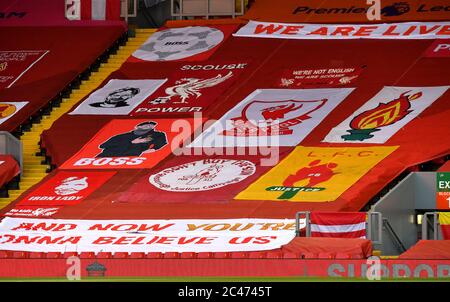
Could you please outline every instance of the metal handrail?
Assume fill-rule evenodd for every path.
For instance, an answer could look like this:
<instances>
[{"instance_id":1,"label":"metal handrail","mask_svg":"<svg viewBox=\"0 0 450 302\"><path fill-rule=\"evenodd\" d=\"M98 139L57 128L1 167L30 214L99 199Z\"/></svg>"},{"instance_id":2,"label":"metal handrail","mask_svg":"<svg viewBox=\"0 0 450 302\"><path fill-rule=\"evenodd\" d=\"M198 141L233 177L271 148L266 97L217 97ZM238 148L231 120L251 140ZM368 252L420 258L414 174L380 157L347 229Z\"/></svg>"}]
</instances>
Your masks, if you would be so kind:
<instances>
[{"instance_id":1,"label":"metal handrail","mask_svg":"<svg viewBox=\"0 0 450 302\"><path fill-rule=\"evenodd\" d=\"M126 22L128 22L128 18L131 17L135 17L137 16L138 4L137 0L121 0L121 17L124 17ZM129 11L130 3L133 3L133 11L130 15Z\"/></svg>"},{"instance_id":2,"label":"metal handrail","mask_svg":"<svg viewBox=\"0 0 450 302\"><path fill-rule=\"evenodd\" d=\"M297 212L295 218L295 231L296 237L299 237L300 235L300 216L304 215L306 220L306 224L305 229L306 227L305 233L306 231L306 237L310 237L311 236L310 223L310 213L309 211L305 211L303 212Z\"/></svg>"},{"instance_id":3,"label":"metal handrail","mask_svg":"<svg viewBox=\"0 0 450 302\"><path fill-rule=\"evenodd\" d=\"M241 2L241 8L239 12L236 12L236 3L234 0L232 3L233 7L233 11L229 13L218 13L210 12L210 1L212 0L204 0L205 2L205 7L206 11L202 14L203 13L183 13L183 4L184 0L180 0L178 1L179 5L179 13L174 12L175 4L174 0L171 0L171 15L174 17L179 17L181 18L186 17L203 16L207 18L208 20L210 16L232 16L232 18L243 15L245 6L244 0L240 0Z\"/></svg>"},{"instance_id":4,"label":"metal handrail","mask_svg":"<svg viewBox=\"0 0 450 302\"><path fill-rule=\"evenodd\" d=\"M389 222L387 218L383 218L383 224L388 232L394 238L394 242L397 244L397 248L398 246L401 253L402 253L406 251L407 250L405 246L400 239Z\"/></svg>"},{"instance_id":5,"label":"metal handrail","mask_svg":"<svg viewBox=\"0 0 450 302\"><path fill-rule=\"evenodd\" d=\"M382 231L383 221L382 214L379 212L368 212L367 215L368 215L367 230L367 238L372 241L373 244L382 244ZM377 233L376 239L373 238L373 222L377 220L377 230L376 235Z\"/></svg>"},{"instance_id":6,"label":"metal handrail","mask_svg":"<svg viewBox=\"0 0 450 302\"><path fill-rule=\"evenodd\" d=\"M6 131L0 131L0 154L11 155L12 155L19 164L21 172L22 170L23 172L23 149L22 142L10 133Z\"/></svg>"},{"instance_id":7,"label":"metal handrail","mask_svg":"<svg viewBox=\"0 0 450 302\"><path fill-rule=\"evenodd\" d=\"M423 214L422 221L422 239L427 241L428 237L428 226L429 220L428 216L433 217L433 240L438 240L439 238L439 229L438 231L439 224L438 213L436 212L427 212Z\"/></svg>"}]
</instances>

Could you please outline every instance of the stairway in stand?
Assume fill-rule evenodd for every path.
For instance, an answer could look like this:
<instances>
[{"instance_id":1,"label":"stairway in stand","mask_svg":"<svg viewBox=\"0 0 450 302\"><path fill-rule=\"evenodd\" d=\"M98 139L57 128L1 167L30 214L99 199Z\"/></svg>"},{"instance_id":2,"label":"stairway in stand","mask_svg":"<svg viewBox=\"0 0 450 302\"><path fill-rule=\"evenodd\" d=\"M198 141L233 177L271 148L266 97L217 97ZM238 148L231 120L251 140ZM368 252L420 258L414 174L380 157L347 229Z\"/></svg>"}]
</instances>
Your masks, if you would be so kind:
<instances>
[{"instance_id":1,"label":"stairway in stand","mask_svg":"<svg viewBox=\"0 0 450 302\"><path fill-rule=\"evenodd\" d=\"M70 111L72 107L101 84L110 74L118 69L134 51L154 33L157 29L136 29L134 37L130 37L125 45L120 47L116 54L110 55L106 63L102 63L99 69L91 74L87 80L82 81L78 89L73 89L69 97L62 99L61 103L58 107L54 107L49 115L43 116L40 122L35 124L19 138L23 144L24 159L22 172L18 190L8 190L9 197L4 198L0 198L0 209L5 207L15 200L27 190L34 185L41 181L47 174L49 167L45 162L45 157L40 154L40 148L39 143L41 134L44 130L49 129L56 120L64 114Z\"/></svg>"}]
</instances>

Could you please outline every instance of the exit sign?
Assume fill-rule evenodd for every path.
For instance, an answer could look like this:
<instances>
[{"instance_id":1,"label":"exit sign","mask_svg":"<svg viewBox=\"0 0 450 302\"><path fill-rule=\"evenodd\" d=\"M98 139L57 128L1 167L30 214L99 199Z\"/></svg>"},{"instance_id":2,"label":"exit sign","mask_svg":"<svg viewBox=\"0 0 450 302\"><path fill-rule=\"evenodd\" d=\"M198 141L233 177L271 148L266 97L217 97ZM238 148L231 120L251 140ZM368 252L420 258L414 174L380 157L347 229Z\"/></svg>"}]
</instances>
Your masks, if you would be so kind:
<instances>
[{"instance_id":1,"label":"exit sign","mask_svg":"<svg viewBox=\"0 0 450 302\"><path fill-rule=\"evenodd\" d=\"M437 172L436 183L436 202L437 200L436 208L440 210L446 209L444 210L446 210L450 209L450 172Z\"/></svg>"}]
</instances>

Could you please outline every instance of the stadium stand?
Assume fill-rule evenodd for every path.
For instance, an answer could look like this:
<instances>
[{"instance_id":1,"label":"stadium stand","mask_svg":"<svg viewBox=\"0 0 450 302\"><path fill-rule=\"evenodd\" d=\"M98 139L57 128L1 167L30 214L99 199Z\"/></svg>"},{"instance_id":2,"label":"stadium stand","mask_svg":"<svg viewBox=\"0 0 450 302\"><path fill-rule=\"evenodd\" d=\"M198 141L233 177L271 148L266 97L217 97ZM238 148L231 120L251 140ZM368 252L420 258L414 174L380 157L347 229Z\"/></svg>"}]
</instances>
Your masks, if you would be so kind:
<instances>
[{"instance_id":1,"label":"stadium stand","mask_svg":"<svg viewBox=\"0 0 450 302\"><path fill-rule=\"evenodd\" d=\"M383 9L384 24L368 22L365 13L356 13L357 6L348 7L348 1L323 1L320 5L328 14L319 14L315 1L286 1L274 10L269 0L260 0L241 18L230 20L172 20L159 29L138 29L129 38L121 21L59 20L44 27L11 25L5 29L17 36L8 50L50 50L9 88L0 89L0 97L12 102L29 101L0 127L19 135L24 147L24 167L17 190L0 199L0 238L8 238L0 244L0 276L61 276L60 265L71 255L81 258L83 276L297 276L329 276L329 264L356 265L356 271L341 273L363 275L369 257L397 249L396 253L382 255L382 262L388 268L412 259L450 260L448 240L425 240L429 231L419 232L420 223L411 218L433 209L435 226L439 215L441 231L434 227L435 239L448 239L446 214L435 204L437 170L446 172L450 150L448 139L450 103L448 57L435 56L434 51L450 33L447 14L405 12L395 3ZM211 154L215 147L241 150L242 154ZM407 195L418 191L417 179L425 181L425 188L418 198ZM179 134L172 125L176 119L190 130ZM279 160L275 166L264 165L262 160L273 155ZM256 156L244 142L246 138L259 151ZM47 33L43 38L28 40L40 31ZM349 16L343 26L340 13L343 9ZM27 270L13 270L23 264L27 261ZM263 125L251 123L253 119L265 120ZM424 23L396 23L404 21L429 21ZM350 32L359 34L358 38L347 38ZM276 141L257 139L276 136ZM201 138L213 136L213 143ZM295 36L316 35L314 39ZM180 149L182 141L190 146ZM280 22L306 23L286 25ZM174 150L192 153L175 154ZM216 121L206 126L207 119Z\"/></svg>"}]
</instances>

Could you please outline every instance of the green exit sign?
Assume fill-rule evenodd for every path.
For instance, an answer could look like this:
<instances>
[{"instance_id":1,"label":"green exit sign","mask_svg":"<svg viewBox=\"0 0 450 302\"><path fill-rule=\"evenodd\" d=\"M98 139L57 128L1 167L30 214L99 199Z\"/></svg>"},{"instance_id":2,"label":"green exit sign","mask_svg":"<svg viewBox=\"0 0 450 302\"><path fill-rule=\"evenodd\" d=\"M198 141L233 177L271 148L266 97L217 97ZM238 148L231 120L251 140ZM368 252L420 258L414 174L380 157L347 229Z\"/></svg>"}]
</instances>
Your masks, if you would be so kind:
<instances>
[{"instance_id":1,"label":"green exit sign","mask_svg":"<svg viewBox=\"0 0 450 302\"><path fill-rule=\"evenodd\" d=\"M438 172L437 175L437 191L440 192L450 192L450 172Z\"/></svg>"},{"instance_id":2,"label":"green exit sign","mask_svg":"<svg viewBox=\"0 0 450 302\"><path fill-rule=\"evenodd\" d=\"M442 210L446 210L450 209L450 172L437 172L436 175L436 208Z\"/></svg>"}]
</instances>

